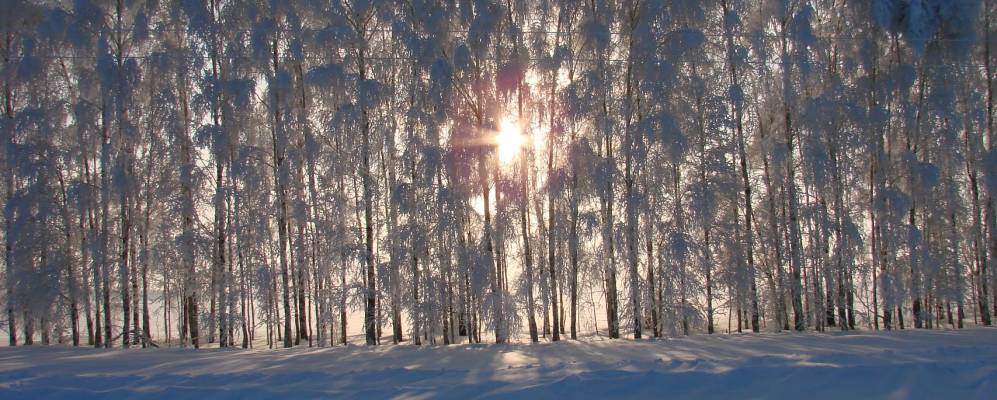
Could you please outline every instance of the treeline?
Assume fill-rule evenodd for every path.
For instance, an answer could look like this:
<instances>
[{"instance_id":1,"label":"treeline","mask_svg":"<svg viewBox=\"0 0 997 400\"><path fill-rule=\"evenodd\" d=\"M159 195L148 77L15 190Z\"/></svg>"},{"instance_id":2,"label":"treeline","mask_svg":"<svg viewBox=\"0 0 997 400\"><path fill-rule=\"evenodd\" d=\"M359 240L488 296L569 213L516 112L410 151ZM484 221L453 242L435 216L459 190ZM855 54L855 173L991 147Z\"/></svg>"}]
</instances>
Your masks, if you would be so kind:
<instances>
[{"instance_id":1,"label":"treeline","mask_svg":"<svg viewBox=\"0 0 997 400\"><path fill-rule=\"evenodd\" d=\"M248 1L128 0L4 1L0 7L2 70L3 305L9 344L137 345L250 346L257 340L284 346L345 344L351 313L362 312L366 342L452 343L606 335L683 335L726 330L897 329L990 324L997 305L993 264L997 249L997 153L994 149L992 0L766 0L592 1L558 0Z\"/></svg>"}]
</instances>

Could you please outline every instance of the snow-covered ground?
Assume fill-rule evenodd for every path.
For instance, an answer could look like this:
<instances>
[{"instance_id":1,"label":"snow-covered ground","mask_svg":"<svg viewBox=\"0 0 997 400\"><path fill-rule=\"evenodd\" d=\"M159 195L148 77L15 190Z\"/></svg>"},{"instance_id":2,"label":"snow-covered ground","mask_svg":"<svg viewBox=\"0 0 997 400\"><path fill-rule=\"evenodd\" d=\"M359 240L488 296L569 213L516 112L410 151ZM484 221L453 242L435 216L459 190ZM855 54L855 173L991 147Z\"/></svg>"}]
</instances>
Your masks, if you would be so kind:
<instances>
[{"instance_id":1,"label":"snow-covered ground","mask_svg":"<svg viewBox=\"0 0 997 400\"><path fill-rule=\"evenodd\" d=\"M373 348L358 346L319 349L299 348L285 350L155 349L122 351L64 347L0 348L0 399L43 398L194 398L201 399L234 398L551 398L577 399L642 398L788 398L801 399L908 398L997 399L997 329L974 328L962 331L908 331L885 333L755 334L634 341L587 340L537 344L428 346L390 345Z\"/></svg>"}]
</instances>

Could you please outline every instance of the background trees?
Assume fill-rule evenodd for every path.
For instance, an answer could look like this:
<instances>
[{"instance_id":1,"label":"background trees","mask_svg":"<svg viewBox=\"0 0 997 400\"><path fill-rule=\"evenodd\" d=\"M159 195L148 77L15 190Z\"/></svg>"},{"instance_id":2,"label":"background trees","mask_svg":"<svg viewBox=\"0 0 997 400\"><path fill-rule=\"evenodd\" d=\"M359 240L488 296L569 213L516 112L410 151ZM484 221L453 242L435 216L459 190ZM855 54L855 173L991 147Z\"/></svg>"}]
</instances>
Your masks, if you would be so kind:
<instances>
[{"instance_id":1,"label":"background trees","mask_svg":"<svg viewBox=\"0 0 997 400\"><path fill-rule=\"evenodd\" d=\"M394 343L478 342L490 332L496 341L632 332L634 337L738 330L928 328L990 322L997 299L992 263L997 246L993 197L997 172L994 144L991 1L829 1L599 2L560 1L252 2L149 2L116 0L47 4L6 1L2 17L4 305L9 344L68 342L78 345L255 345L313 345L338 345L362 330L367 344L378 344L389 325Z\"/></svg>"}]
</instances>

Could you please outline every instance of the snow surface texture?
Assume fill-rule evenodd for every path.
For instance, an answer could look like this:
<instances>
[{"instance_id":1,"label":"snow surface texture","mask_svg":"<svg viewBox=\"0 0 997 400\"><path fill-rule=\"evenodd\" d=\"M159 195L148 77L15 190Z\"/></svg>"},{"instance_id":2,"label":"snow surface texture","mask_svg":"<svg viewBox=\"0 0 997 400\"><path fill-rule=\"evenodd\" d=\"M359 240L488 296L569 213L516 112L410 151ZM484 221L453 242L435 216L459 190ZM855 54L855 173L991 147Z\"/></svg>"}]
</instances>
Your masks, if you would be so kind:
<instances>
[{"instance_id":1,"label":"snow surface texture","mask_svg":"<svg viewBox=\"0 0 997 400\"><path fill-rule=\"evenodd\" d=\"M788 398L799 399L908 398L991 399L997 395L997 329L978 328L961 331L908 331L885 333L777 334L712 336L640 341L618 340L563 341L558 343L416 347L411 345L279 350L206 350L156 349L123 351L57 347L0 348L0 399L42 398L69 399L92 398L239 398L547 398L551 399L670 398Z\"/></svg>"}]
</instances>

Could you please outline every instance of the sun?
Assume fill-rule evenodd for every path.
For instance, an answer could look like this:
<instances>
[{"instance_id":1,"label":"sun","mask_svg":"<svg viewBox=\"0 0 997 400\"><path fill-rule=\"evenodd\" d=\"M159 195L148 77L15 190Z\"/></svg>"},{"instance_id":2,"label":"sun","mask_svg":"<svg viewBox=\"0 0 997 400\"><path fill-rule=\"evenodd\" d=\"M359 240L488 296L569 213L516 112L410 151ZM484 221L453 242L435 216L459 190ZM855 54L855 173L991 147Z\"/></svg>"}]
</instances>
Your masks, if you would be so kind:
<instances>
[{"instance_id":1,"label":"sun","mask_svg":"<svg viewBox=\"0 0 997 400\"><path fill-rule=\"evenodd\" d=\"M507 118L503 118L500 123L495 138L499 162L504 165L509 165L516 159L526 141L519 124L514 120Z\"/></svg>"}]
</instances>

